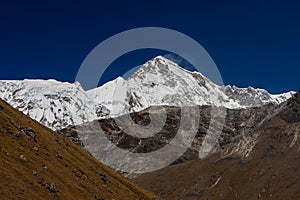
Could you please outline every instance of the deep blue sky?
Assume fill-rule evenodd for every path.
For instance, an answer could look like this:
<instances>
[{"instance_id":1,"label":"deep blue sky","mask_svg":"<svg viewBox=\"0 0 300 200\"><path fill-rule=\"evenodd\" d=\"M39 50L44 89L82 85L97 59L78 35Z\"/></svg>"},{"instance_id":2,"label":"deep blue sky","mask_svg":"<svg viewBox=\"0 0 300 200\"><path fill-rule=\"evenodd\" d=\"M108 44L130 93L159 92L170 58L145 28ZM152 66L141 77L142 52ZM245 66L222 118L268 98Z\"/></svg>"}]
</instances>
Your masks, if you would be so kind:
<instances>
[{"instance_id":1,"label":"deep blue sky","mask_svg":"<svg viewBox=\"0 0 300 200\"><path fill-rule=\"evenodd\" d=\"M88 1L0 1L0 52L1 70L0 79L49 78L73 82L76 76L77 71L85 57L94 47L107 38L122 31L133 28L150 26L170 28L188 35L200 43L210 54L219 68L225 84L236 85L240 87L254 86L266 89L273 93L277 93L292 90L298 90L300 86L299 76L300 68L300 3L296 1L212 1L187 1L112 1L106 0ZM155 51L139 52L134 55L124 56L116 63L132 67L140 64L156 55ZM105 80L111 80L123 72L114 68L106 73Z\"/></svg>"}]
</instances>

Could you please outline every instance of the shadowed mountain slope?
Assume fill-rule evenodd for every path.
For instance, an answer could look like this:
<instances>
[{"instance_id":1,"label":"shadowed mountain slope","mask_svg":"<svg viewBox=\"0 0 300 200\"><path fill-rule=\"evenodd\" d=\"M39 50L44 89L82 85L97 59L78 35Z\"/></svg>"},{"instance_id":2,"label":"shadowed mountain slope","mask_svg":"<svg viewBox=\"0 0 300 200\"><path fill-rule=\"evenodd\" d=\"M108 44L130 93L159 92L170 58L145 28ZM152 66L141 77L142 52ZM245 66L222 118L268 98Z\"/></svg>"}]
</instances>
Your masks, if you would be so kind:
<instances>
[{"instance_id":1,"label":"shadowed mountain slope","mask_svg":"<svg viewBox=\"0 0 300 200\"><path fill-rule=\"evenodd\" d=\"M263 124L259 129L251 134L256 135L254 145L252 150L248 157L244 157L237 154L224 154L225 149L214 154L202 160L189 161L181 164L173 165L157 171L140 175L135 178L135 182L139 185L167 199L300 199L300 144L299 137L300 119L299 115L300 109L300 93L297 93L294 97L285 104L283 110L277 115ZM238 143L231 145L237 148Z\"/></svg>"},{"instance_id":2,"label":"shadowed mountain slope","mask_svg":"<svg viewBox=\"0 0 300 200\"><path fill-rule=\"evenodd\" d=\"M190 112L183 114L181 112L181 107L159 106L150 108L142 111L130 114L130 120L127 116L121 116L117 118L103 119L76 126L71 126L59 131L63 136L67 137L80 146L84 148L101 161L108 163L112 156L102 158L104 154L102 150L106 148L101 146L101 144L106 144L108 139L115 145L120 148L136 153L146 153L158 150L169 144L180 130L181 118L188 119L191 117ZM227 109L223 130L221 127L219 138L216 138L217 144L209 144L214 151L222 151L225 155L236 154L244 157L248 157L255 143L256 134L252 134L267 121L272 118L281 111L282 106L270 104L261 107L242 109ZM173 160L173 164L185 162L191 160L199 159L199 151L210 126L212 109L219 110L219 108L214 108L210 106L202 106L200 107L190 107L191 111L199 112L200 119L198 120L199 125L195 137L186 152L176 160ZM147 131L155 134L146 138L140 138L132 135ZM184 130L183 138L188 138L192 131L188 125ZM130 158L126 160L127 164L133 167L138 166ZM114 153L114 148L106 150L106 154L109 152ZM145 166L139 164L138 167L142 171ZM132 123L138 124L141 127L132 126ZM178 148L174 144L172 151ZM164 121L163 126L159 126L161 121ZM156 162L163 162L166 160L162 159ZM239 145L236 148L235 146L239 141ZM212 130L216 130L213 126ZM118 162L118 159L113 162ZM156 127L162 127L161 129Z\"/></svg>"}]
</instances>

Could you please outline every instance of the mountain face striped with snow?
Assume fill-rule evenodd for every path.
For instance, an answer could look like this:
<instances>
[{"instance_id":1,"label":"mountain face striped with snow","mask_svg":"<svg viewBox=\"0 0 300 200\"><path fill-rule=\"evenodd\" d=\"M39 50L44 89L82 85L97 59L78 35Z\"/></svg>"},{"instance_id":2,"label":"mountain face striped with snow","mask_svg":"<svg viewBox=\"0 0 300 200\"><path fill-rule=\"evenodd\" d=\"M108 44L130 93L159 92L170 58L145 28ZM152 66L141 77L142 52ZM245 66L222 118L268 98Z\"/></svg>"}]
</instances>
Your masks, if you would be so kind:
<instances>
[{"instance_id":1,"label":"mountain face striped with snow","mask_svg":"<svg viewBox=\"0 0 300 200\"><path fill-rule=\"evenodd\" d=\"M69 83L52 80L33 80L11 81L0 81L0 97L16 108L32 118L53 129L60 129L72 125L77 125L82 123L109 116L113 117L132 112L139 111L151 106L167 105L170 106L185 106L204 105L221 106L233 109L262 106L270 103L279 104L290 98L294 94L292 92L276 95L271 95L267 91L262 89L246 88L238 88L234 86L218 86L198 72L191 72L182 68L175 63L163 57L159 56L143 64L135 73L126 80L120 77L97 88L87 91L83 90L79 83Z\"/></svg>"}]
</instances>

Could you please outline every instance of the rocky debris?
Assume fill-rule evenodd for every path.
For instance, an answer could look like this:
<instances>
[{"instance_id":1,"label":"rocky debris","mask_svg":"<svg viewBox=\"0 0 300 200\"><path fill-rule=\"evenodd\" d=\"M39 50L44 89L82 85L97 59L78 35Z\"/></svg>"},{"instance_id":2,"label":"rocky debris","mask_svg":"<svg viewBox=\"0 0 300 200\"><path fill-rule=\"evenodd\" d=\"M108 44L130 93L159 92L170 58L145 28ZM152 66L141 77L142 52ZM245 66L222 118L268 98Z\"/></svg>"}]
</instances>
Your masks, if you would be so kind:
<instances>
[{"instance_id":1,"label":"rocky debris","mask_svg":"<svg viewBox=\"0 0 300 200\"><path fill-rule=\"evenodd\" d=\"M32 172L33 176L37 176L37 172L34 170L32 170Z\"/></svg>"},{"instance_id":2,"label":"rocky debris","mask_svg":"<svg viewBox=\"0 0 300 200\"><path fill-rule=\"evenodd\" d=\"M58 193L59 191L58 189L54 183L48 183L43 179L45 178L43 178L39 180L38 183L47 189L51 192L54 193Z\"/></svg>"},{"instance_id":3,"label":"rocky debris","mask_svg":"<svg viewBox=\"0 0 300 200\"><path fill-rule=\"evenodd\" d=\"M28 161L29 163L29 161L26 156L25 157L22 153L19 157L24 161L27 163Z\"/></svg>"},{"instance_id":4,"label":"rocky debris","mask_svg":"<svg viewBox=\"0 0 300 200\"><path fill-rule=\"evenodd\" d=\"M78 172L77 170L75 174L77 174L75 175L84 179L87 179L88 177L88 175L82 171L81 170L78 170Z\"/></svg>"},{"instance_id":5,"label":"rocky debris","mask_svg":"<svg viewBox=\"0 0 300 200\"><path fill-rule=\"evenodd\" d=\"M38 147L35 146L33 149L36 155L38 155L39 151Z\"/></svg>"},{"instance_id":6,"label":"rocky debris","mask_svg":"<svg viewBox=\"0 0 300 200\"><path fill-rule=\"evenodd\" d=\"M0 110L3 110L4 109L1 105L0 108Z\"/></svg>"},{"instance_id":7,"label":"rocky debris","mask_svg":"<svg viewBox=\"0 0 300 200\"><path fill-rule=\"evenodd\" d=\"M63 159L63 156L60 154L56 154L56 157L60 158L58 159Z\"/></svg>"},{"instance_id":8,"label":"rocky debris","mask_svg":"<svg viewBox=\"0 0 300 200\"><path fill-rule=\"evenodd\" d=\"M106 175L102 174L99 174L101 179L105 185L107 183L107 179Z\"/></svg>"},{"instance_id":9,"label":"rocky debris","mask_svg":"<svg viewBox=\"0 0 300 200\"><path fill-rule=\"evenodd\" d=\"M18 139L22 136L21 135L19 131L17 131L13 133L13 136Z\"/></svg>"},{"instance_id":10,"label":"rocky debris","mask_svg":"<svg viewBox=\"0 0 300 200\"><path fill-rule=\"evenodd\" d=\"M48 169L49 168L45 165L43 165L43 169L47 171Z\"/></svg>"},{"instance_id":11,"label":"rocky debris","mask_svg":"<svg viewBox=\"0 0 300 200\"><path fill-rule=\"evenodd\" d=\"M54 183L49 183L51 184L47 184L45 185L47 189L53 193L58 193L59 191Z\"/></svg>"},{"instance_id":12,"label":"rocky debris","mask_svg":"<svg viewBox=\"0 0 300 200\"><path fill-rule=\"evenodd\" d=\"M31 140L35 142L37 142L36 136L36 132L30 127L26 127L28 128L24 128L21 130L24 134L25 133L26 136Z\"/></svg>"},{"instance_id":13,"label":"rocky debris","mask_svg":"<svg viewBox=\"0 0 300 200\"><path fill-rule=\"evenodd\" d=\"M16 127L16 128L20 130L21 129L20 125L16 122L15 121L11 121L12 125Z\"/></svg>"}]
</instances>

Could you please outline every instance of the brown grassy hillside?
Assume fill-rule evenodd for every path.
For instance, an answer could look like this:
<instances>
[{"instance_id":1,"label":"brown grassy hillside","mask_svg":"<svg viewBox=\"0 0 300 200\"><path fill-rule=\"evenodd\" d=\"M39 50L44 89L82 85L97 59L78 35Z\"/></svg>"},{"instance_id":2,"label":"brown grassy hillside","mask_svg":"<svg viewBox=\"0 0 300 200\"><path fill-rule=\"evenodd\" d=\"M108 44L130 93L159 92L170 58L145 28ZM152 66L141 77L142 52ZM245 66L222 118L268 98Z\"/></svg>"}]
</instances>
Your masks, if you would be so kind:
<instances>
[{"instance_id":1,"label":"brown grassy hillside","mask_svg":"<svg viewBox=\"0 0 300 200\"><path fill-rule=\"evenodd\" d=\"M116 173L112 170L100 163L89 154L67 139L34 121L11 107L7 104L0 100L0 195L0 199L123 199L152 199L156 198L152 194L141 189Z\"/></svg>"}]
</instances>

